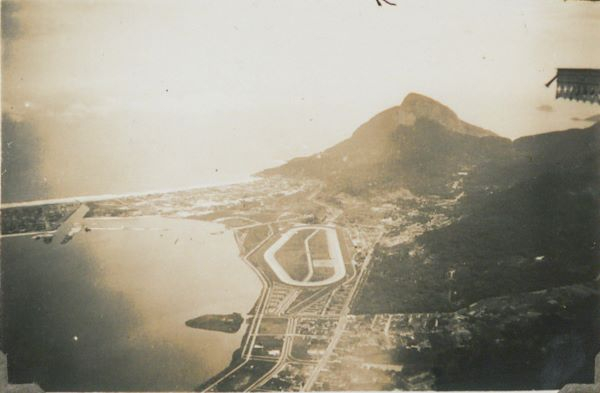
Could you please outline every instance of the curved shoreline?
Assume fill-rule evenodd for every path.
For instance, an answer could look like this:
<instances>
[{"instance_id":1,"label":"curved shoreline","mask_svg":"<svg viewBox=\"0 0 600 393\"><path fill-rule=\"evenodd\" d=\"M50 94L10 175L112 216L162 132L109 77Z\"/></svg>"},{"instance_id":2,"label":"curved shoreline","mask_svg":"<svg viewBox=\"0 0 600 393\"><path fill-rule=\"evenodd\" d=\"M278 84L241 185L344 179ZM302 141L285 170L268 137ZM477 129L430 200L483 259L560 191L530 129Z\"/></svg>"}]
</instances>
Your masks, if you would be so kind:
<instances>
[{"instance_id":1,"label":"curved shoreline","mask_svg":"<svg viewBox=\"0 0 600 393\"><path fill-rule=\"evenodd\" d=\"M250 338L257 335L250 333L254 330L257 330L260 324L260 319L262 319L262 314L266 305L271 286L267 278L248 258L262 247L265 243L269 241L274 234L271 225L268 225L270 231L265 239L264 239L245 255L241 259L256 273L262 284L261 292L250 312L252 313L251 321L248 326L240 344L239 348L234 351L230 364L223 370L199 385L196 389L198 391L207 391L213 387L247 363L249 359L245 353L249 343L251 348L253 344L250 344L253 340ZM236 230L232 229L239 249L241 250Z\"/></svg>"}]
</instances>

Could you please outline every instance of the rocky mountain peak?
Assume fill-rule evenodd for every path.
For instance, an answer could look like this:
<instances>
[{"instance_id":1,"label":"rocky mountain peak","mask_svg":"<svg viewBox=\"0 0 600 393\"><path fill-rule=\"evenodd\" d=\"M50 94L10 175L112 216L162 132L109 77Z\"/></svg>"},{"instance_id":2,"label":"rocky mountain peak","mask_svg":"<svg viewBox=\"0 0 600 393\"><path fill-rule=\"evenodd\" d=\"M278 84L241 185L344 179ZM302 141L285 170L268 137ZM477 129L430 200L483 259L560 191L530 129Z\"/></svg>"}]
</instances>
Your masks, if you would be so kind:
<instances>
[{"instance_id":1,"label":"rocky mountain peak","mask_svg":"<svg viewBox=\"0 0 600 393\"><path fill-rule=\"evenodd\" d=\"M446 106L435 100L426 96L416 93L410 93L404 99L401 105L393 108L396 115L397 124L400 125L410 126L414 125L417 119L427 119L437 122L452 131L463 134L480 137L487 136L498 136L491 131L475 126L460 120L456 113Z\"/></svg>"},{"instance_id":2,"label":"rocky mountain peak","mask_svg":"<svg viewBox=\"0 0 600 393\"><path fill-rule=\"evenodd\" d=\"M458 120L458 117L451 109L435 100L425 96L415 93L411 93L406 96L399 108L401 111L413 114L415 117L419 118L423 117L438 121L442 123L454 122Z\"/></svg>"}]
</instances>

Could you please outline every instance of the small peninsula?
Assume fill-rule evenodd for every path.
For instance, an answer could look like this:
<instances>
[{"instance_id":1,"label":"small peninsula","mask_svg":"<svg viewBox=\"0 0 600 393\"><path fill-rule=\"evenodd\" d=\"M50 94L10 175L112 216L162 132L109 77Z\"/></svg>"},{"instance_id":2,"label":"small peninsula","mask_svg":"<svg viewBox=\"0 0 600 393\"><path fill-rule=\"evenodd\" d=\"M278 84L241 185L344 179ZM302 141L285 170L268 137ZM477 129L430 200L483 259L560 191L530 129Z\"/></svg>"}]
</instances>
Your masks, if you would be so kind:
<instances>
[{"instance_id":1,"label":"small peninsula","mask_svg":"<svg viewBox=\"0 0 600 393\"><path fill-rule=\"evenodd\" d=\"M208 330L225 332L226 333L234 333L238 332L244 320L240 313L232 313L223 315L215 314L208 314L189 320L185 322L186 326L194 328Z\"/></svg>"}]
</instances>

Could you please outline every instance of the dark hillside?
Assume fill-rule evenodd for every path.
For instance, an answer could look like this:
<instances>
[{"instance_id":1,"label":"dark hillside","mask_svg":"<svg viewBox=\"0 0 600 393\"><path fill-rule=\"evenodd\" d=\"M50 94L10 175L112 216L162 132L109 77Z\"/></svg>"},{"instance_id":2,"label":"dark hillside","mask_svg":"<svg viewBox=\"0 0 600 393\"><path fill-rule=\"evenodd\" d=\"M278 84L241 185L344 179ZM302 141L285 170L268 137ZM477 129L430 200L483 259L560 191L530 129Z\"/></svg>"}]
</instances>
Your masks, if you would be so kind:
<instances>
[{"instance_id":1,"label":"dark hillside","mask_svg":"<svg viewBox=\"0 0 600 393\"><path fill-rule=\"evenodd\" d=\"M584 130L560 132L523 138L514 142L515 158L493 168L494 162L488 163L484 170L474 173L469 179L471 190L454 211L456 220L446 227L426 232L412 244L405 244L392 249L381 250L357 308L356 312L393 312L456 309L484 298L505 295L583 282L596 278L600 272L600 171L598 166L600 130L597 125ZM504 176L505 183L491 181L499 167L514 176ZM408 254L415 249L423 249L421 253ZM454 270L452 280L448 279L450 272Z\"/></svg>"},{"instance_id":2,"label":"dark hillside","mask_svg":"<svg viewBox=\"0 0 600 393\"><path fill-rule=\"evenodd\" d=\"M600 244L600 123L590 127L523 137L513 142L461 121L450 109L426 97L410 94L401 105L380 113L359 128L352 137L315 156L296 159L263 173L319 179L326 183L321 198L337 202L347 216L355 205L367 212L387 210L374 223L386 233L374 251L367 278L352 305L352 314L433 313L439 320L427 332L427 344L416 349L403 344L396 347L397 361L416 375L435 374L435 388L443 390L490 389L556 389L565 383L590 381L594 355L600 350L599 320ZM350 223L362 222L354 217ZM341 192L360 198L350 198Z\"/></svg>"}]
</instances>

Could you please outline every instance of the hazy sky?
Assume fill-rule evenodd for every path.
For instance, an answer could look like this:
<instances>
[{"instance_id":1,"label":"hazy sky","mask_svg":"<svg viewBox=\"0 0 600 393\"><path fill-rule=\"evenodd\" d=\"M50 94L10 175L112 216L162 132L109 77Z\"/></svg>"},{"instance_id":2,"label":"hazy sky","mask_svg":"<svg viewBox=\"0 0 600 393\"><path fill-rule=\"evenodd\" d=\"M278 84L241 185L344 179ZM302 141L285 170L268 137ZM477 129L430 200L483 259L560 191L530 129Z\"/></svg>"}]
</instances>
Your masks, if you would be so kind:
<instances>
[{"instance_id":1,"label":"hazy sky","mask_svg":"<svg viewBox=\"0 0 600 393\"><path fill-rule=\"evenodd\" d=\"M397 7L378 7L375 0L229 1L70 1L3 2L3 48L2 77L3 141L5 156L12 154L3 183L4 201L167 188L235 180L298 155L312 154L347 137L363 122L381 110L399 104L409 91L421 92L446 104L465 120L511 138L534 133L588 125L570 119L600 113L600 106L554 100L555 85L548 89L543 86L554 74L557 67L600 67L600 3L554 0L524 1L451 1L397 0Z\"/></svg>"}]
</instances>

